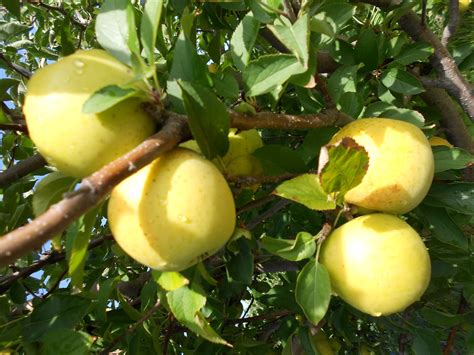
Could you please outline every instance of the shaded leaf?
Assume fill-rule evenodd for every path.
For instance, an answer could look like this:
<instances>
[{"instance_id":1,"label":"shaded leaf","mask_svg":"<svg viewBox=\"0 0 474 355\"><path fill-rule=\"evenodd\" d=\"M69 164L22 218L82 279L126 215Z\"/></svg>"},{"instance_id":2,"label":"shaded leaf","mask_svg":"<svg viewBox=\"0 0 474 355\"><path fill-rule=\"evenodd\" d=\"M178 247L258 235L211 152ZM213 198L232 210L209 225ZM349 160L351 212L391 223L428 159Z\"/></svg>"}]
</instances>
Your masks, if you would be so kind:
<instances>
[{"instance_id":1,"label":"shaded leaf","mask_svg":"<svg viewBox=\"0 0 474 355\"><path fill-rule=\"evenodd\" d=\"M375 33L370 27L366 29L361 31L357 40L357 42L354 48L354 56L356 63L364 63L364 70L370 71L376 69L378 66L379 59L378 52L378 44L377 37Z\"/></svg>"},{"instance_id":2,"label":"shaded leaf","mask_svg":"<svg viewBox=\"0 0 474 355\"><path fill-rule=\"evenodd\" d=\"M76 181L76 179L66 176L59 172L53 172L44 177L36 186L32 201L33 211L36 216L41 214L53 204L61 200L64 193L69 192Z\"/></svg>"},{"instance_id":3,"label":"shaded leaf","mask_svg":"<svg viewBox=\"0 0 474 355\"><path fill-rule=\"evenodd\" d=\"M451 148L439 146L434 146L436 147L432 147L435 161L435 172L437 173L453 169L463 169L470 165L474 163L474 156L468 152L462 149L458 148Z\"/></svg>"},{"instance_id":4,"label":"shaded leaf","mask_svg":"<svg viewBox=\"0 0 474 355\"><path fill-rule=\"evenodd\" d=\"M190 129L194 138L197 142L202 153L209 159L214 159L217 155L224 156L229 147L228 135L230 124L230 119L225 105L208 89L198 84L188 82L180 81L179 84L181 88L185 107L187 112Z\"/></svg>"},{"instance_id":5,"label":"shaded leaf","mask_svg":"<svg viewBox=\"0 0 474 355\"><path fill-rule=\"evenodd\" d=\"M403 65L407 65L413 63L413 62L424 61L430 57L433 53L433 47L427 43L421 42L417 42L415 43L406 45L399 54L395 57L395 61Z\"/></svg>"},{"instance_id":6,"label":"shaded leaf","mask_svg":"<svg viewBox=\"0 0 474 355\"><path fill-rule=\"evenodd\" d=\"M429 206L425 204L421 204L418 208L422 214L427 223L427 227L432 231L434 237L442 242L452 245L461 249L467 251L468 247L468 241L461 230L454 222L444 208Z\"/></svg>"},{"instance_id":7,"label":"shaded leaf","mask_svg":"<svg viewBox=\"0 0 474 355\"><path fill-rule=\"evenodd\" d=\"M386 118L391 118L404 121L412 124L420 128L424 126L425 122L423 115L419 112L414 110L403 108L393 107L383 112L380 116Z\"/></svg>"},{"instance_id":8,"label":"shaded leaf","mask_svg":"<svg viewBox=\"0 0 474 355\"><path fill-rule=\"evenodd\" d=\"M56 330L67 329L71 329L75 327L87 313L91 304L91 300L79 296L58 294L37 305L36 305L31 315L29 323L26 324L23 330L23 335L26 341L34 341L38 340L47 334Z\"/></svg>"},{"instance_id":9,"label":"shaded leaf","mask_svg":"<svg viewBox=\"0 0 474 355\"><path fill-rule=\"evenodd\" d=\"M428 205L438 207L442 207L453 210L462 214L474 214L474 183L462 183L442 184L434 183L429 191L427 196L423 202Z\"/></svg>"},{"instance_id":10,"label":"shaded leaf","mask_svg":"<svg viewBox=\"0 0 474 355\"><path fill-rule=\"evenodd\" d=\"M92 336L86 333L69 329L60 329L53 332L46 334L42 340L42 345L41 354L46 355L68 354L69 355L86 355L90 353L90 349L92 345Z\"/></svg>"}]
</instances>

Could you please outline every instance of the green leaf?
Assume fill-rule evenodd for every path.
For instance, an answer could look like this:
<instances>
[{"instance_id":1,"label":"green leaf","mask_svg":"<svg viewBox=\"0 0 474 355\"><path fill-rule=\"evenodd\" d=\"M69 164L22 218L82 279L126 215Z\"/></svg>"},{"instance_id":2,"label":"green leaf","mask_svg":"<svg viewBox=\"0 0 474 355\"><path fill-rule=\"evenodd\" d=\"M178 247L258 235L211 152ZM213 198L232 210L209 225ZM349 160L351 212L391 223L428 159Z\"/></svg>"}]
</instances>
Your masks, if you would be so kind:
<instances>
[{"instance_id":1,"label":"green leaf","mask_svg":"<svg viewBox=\"0 0 474 355\"><path fill-rule=\"evenodd\" d=\"M0 100L8 101L9 96L7 92L7 91L11 89L12 90L16 89L20 83L18 80L9 78L3 78L5 79L0 79Z\"/></svg>"},{"instance_id":2,"label":"green leaf","mask_svg":"<svg viewBox=\"0 0 474 355\"><path fill-rule=\"evenodd\" d=\"M453 169L463 169L470 165L474 163L474 156L468 152L462 149L458 148L451 148L439 146L432 147L435 161L435 173L437 173Z\"/></svg>"},{"instance_id":3,"label":"green leaf","mask_svg":"<svg viewBox=\"0 0 474 355\"><path fill-rule=\"evenodd\" d=\"M21 15L20 1L16 0L2 0L1 2L4 7L15 17L19 20Z\"/></svg>"},{"instance_id":4,"label":"green leaf","mask_svg":"<svg viewBox=\"0 0 474 355\"><path fill-rule=\"evenodd\" d=\"M444 207L453 210L462 214L474 214L474 183L465 183L462 182L458 183L447 184L437 183L433 183L426 197L423 202L428 205L438 207Z\"/></svg>"},{"instance_id":5,"label":"green leaf","mask_svg":"<svg viewBox=\"0 0 474 355\"><path fill-rule=\"evenodd\" d=\"M249 6L251 10L254 17L259 21L265 23L269 23L273 22L274 18L274 14L270 15L266 10L266 8L261 5L258 1L249 1Z\"/></svg>"},{"instance_id":6,"label":"green leaf","mask_svg":"<svg viewBox=\"0 0 474 355\"><path fill-rule=\"evenodd\" d=\"M145 3L140 29L141 44L146 55L147 56L149 65L155 64L154 53L155 45L159 28L163 7L163 0L156 0L152 1L148 1Z\"/></svg>"},{"instance_id":7,"label":"green leaf","mask_svg":"<svg viewBox=\"0 0 474 355\"><path fill-rule=\"evenodd\" d=\"M315 260L310 260L303 268L298 275L297 279L295 296L297 302L303 310L306 317L312 324L317 325L323 318L327 312L331 296L331 287L329 275L325 267Z\"/></svg>"},{"instance_id":8,"label":"green leaf","mask_svg":"<svg viewBox=\"0 0 474 355\"><path fill-rule=\"evenodd\" d=\"M429 330L425 330L417 329L416 331L416 335L413 340L412 349L414 355L441 355L442 353L441 349L439 345L441 341L437 335L433 331Z\"/></svg>"},{"instance_id":9,"label":"green leaf","mask_svg":"<svg viewBox=\"0 0 474 355\"><path fill-rule=\"evenodd\" d=\"M468 250L468 241L459 227L454 222L444 208L429 206L425 204L420 204L418 208L425 220L428 228L430 229L434 237L440 241L466 251Z\"/></svg>"},{"instance_id":10,"label":"green leaf","mask_svg":"<svg viewBox=\"0 0 474 355\"><path fill-rule=\"evenodd\" d=\"M153 269L152 274L153 279L164 289L167 291L172 291L181 287L189 284L189 280L180 273L178 272L161 272Z\"/></svg>"},{"instance_id":11,"label":"green leaf","mask_svg":"<svg viewBox=\"0 0 474 355\"><path fill-rule=\"evenodd\" d=\"M10 38L19 34L23 32L28 31L29 27L20 23L16 22L10 22L0 21L0 41L4 41L8 42Z\"/></svg>"},{"instance_id":12,"label":"green leaf","mask_svg":"<svg viewBox=\"0 0 474 355\"><path fill-rule=\"evenodd\" d=\"M288 260L293 261L299 261L313 256L316 250L316 245L315 238L309 233L299 232L294 240L272 238L264 235L260 240L262 247L271 253Z\"/></svg>"},{"instance_id":13,"label":"green leaf","mask_svg":"<svg viewBox=\"0 0 474 355\"><path fill-rule=\"evenodd\" d=\"M356 63L364 63L364 70L371 71L377 68L379 63L378 48L378 44L377 37L375 33L370 27L366 29L361 31L357 40L354 50L354 56Z\"/></svg>"},{"instance_id":14,"label":"green leaf","mask_svg":"<svg viewBox=\"0 0 474 355\"><path fill-rule=\"evenodd\" d=\"M251 285L254 269L254 260L253 255L249 246L245 238L239 238L232 244L238 247L237 253L232 253L230 259L226 263L227 275L229 282L235 282L247 285Z\"/></svg>"},{"instance_id":15,"label":"green leaf","mask_svg":"<svg viewBox=\"0 0 474 355\"><path fill-rule=\"evenodd\" d=\"M60 34L61 52L63 56L66 56L71 54L75 52L76 50L74 39L71 32L71 18L68 16L66 16L62 24Z\"/></svg>"},{"instance_id":16,"label":"green leaf","mask_svg":"<svg viewBox=\"0 0 474 355\"><path fill-rule=\"evenodd\" d=\"M382 113L394 107L390 104L385 102L379 101L377 101L365 107L362 117L368 118L377 117L382 117Z\"/></svg>"},{"instance_id":17,"label":"green leaf","mask_svg":"<svg viewBox=\"0 0 474 355\"><path fill-rule=\"evenodd\" d=\"M117 296L120 303L121 308L130 319L131 320L135 322L139 320L142 316L141 312L129 304L123 295L117 289Z\"/></svg>"},{"instance_id":18,"label":"green leaf","mask_svg":"<svg viewBox=\"0 0 474 355\"><path fill-rule=\"evenodd\" d=\"M328 79L328 88L332 98L336 102L338 102L343 93L352 92L357 92L357 88L356 86L358 66L342 66L335 71Z\"/></svg>"},{"instance_id":19,"label":"green leaf","mask_svg":"<svg viewBox=\"0 0 474 355\"><path fill-rule=\"evenodd\" d=\"M230 99L234 100L238 98L240 93L239 90L239 85L232 71L225 71L227 72L212 75L214 86L215 92L220 96Z\"/></svg>"},{"instance_id":20,"label":"green leaf","mask_svg":"<svg viewBox=\"0 0 474 355\"><path fill-rule=\"evenodd\" d=\"M464 321L464 317L454 314L450 314L446 313L427 307L423 307L420 311L421 316L428 322L436 326L449 328L458 325Z\"/></svg>"},{"instance_id":21,"label":"green leaf","mask_svg":"<svg viewBox=\"0 0 474 355\"><path fill-rule=\"evenodd\" d=\"M185 107L187 112L190 129L194 138L197 142L202 153L209 159L214 159L217 155L224 156L229 147L228 135L230 124L230 119L225 105L208 89L200 85L188 82L180 81L179 84L181 88Z\"/></svg>"},{"instance_id":22,"label":"green leaf","mask_svg":"<svg viewBox=\"0 0 474 355\"><path fill-rule=\"evenodd\" d=\"M141 91L134 88L125 88L115 85L110 85L102 88L97 91L90 96L84 103L82 109L83 113L90 114L99 113L104 111L131 97L136 97L141 95Z\"/></svg>"},{"instance_id":23,"label":"green leaf","mask_svg":"<svg viewBox=\"0 0 474 355\"><path fill-rule=\"evenodd\" d=\"M23 330L23 336L26 341L36 341L42 338L47 334L54 331L64 329L73 329L82 319L88 312L91 304L91 300L79 296L60 294L55 294L42 303L36 305L30 317L29 322L25 326Z\"/></svg>"},{"instance_id":24,"label":"green leaf","mask_svg":"<svg viewBox=\"0 0 474 355\"><path fill-rule=\"evenodd\" d=\"M393 107L389 109L384 111L380 116L386 118L391 118L407 122L415 125L420 128L424 126L425 122L424 116L419 112L414 110L402 108Z\"/></svg>"},{"instance_id":25,"label":"green leaf","mask_svg":"<svg viewBox=\"0 0 474 355\"><path fill-rule=\"evenodd\" d=\"M181 80L202 85L209 84L207 67L197 54L195 48L188 38L187 39L182 31L177 40L174 51L170 75L167 85L167 92L170 97L175 109L179 112L184 113L184 107L182 101L182 94L180 86L178 84L178 80Z\"/></svg>"},{"instance_id":26,"label":"green leaf","mask_svg":"<svg viewBox=\"0 0 474 355\"><path fill-rule=\"evenodd\" d=\"M349 190L361 183L367 171L369 164L369 157L365 148L359 145L351 138L345 137L336 145L330 145L322 148L319 163L319 179L323 190L329 194L338 193L342 197Z\"/></svg>"},{"instance_id":27,"label":"green leaf","mask_svg":"<svg viewBox=\"0 0 474 355\"><path fill-rule=\"evenodd\" d=\"M269 175L277 175L286 172L301 173L305 171L305 165L303 160L297 151L291 149L285 146L273 144L268 144L254 151L253 155L258 158L264 168L265 172Z\"/></svg>"},{"instance_id":28,"label":"green leaf","mask_svg":"<svg viewBox=\"0 0 474 355\"><path fill-rule=\"evenodd\" d=\"M243 74L243 78L246 88L246 96L256 96L273 91L273 90L282 85L293 75L301 73L305 71L305 67L301 65L297 58L291 55L280 54L278 55L265 55L260 57L256 60L250 62Z\"/></svg>"},{"instance_id":29,"label":"green leaf","mask_svg":"<svg viewBox=\"0 0 474 355\"><path fill-rule=\"evenodd\" d=\"M360 93L348 92L344 92L340 98L338 103L342 111L348 115L352 117L358 117L361 112L363 108L363 99Z\"/></svg>"},{"instance_id":30,"label":"green leaf","mask_svg":"<svg viewBox=\"0 0 474 355\"><path fill-rule=\"evenodd\" d=\"M312 17L312 21L317 19L320 23L325 22L327 27L331 28L332 35L339 33L347 21L351 20L355 9L355 6L344 1L339 2L335 1L327 2L321 4L316 14Z\"/></svg>"},{"instance_id":31,"label":"green leaf","mask_svg":"<svg viewBox=\"0 0 474 355\"><path fill-rule=\"evenodd\" d=\"M208 321L204 317L200 311L204 306L206 302L206 297L187 286L184 286L173 291L168 292L166 295L169 306L176 319L192 331L196 333L211 342L225 345L230 347L232 346L219 336L210 325Z\"/></svg>"},{"instance_id":32,"label":"green leaf","mask_svg":"<svg viewBox=\"0 0 474 355\"><path fill-rule=\"evenodd\" d=\"M399 93L407 95L413 95L418 94L425 91L422 85L417 78L410 74L400 69L396 68L392 68L384 71L381 76L381 80L382 84L390 90Z\"/></svg>"},{"instance_id":33,"label":"green leaf","mask_svg":"<svg viewBox=\"0 0 474 355\"><path fill-rule=\"evenodd\" d=\"M231 54L235 65L239 70L243 71L250 59L250 55L256 40L258 33L260 23L250 11L241 21L232 35L230 43L231 47Z\"/></svg>"},{"instance_id":34,"label":"green leaf","mask_svg":"<svg viewBox=\"0 0 474 355\"><path fill-rule=\"evenodd\" d=\"M42 342L41 355L55 355L59 354L78 355L85 355L90 354L90 349L92 345L92 336L86 333L69 329L59 329L55 331L48 333L41 340Z\"/></svg>"},{"instance_id":35,"label":"green leaf","mask_svg":"<svg viewBox=\"0 0 474 355\"><path fill-rule=\"evenodd\" d=\"M284 182L277 187L274 193L275 194L281 197L295 201L302 204L311 209L316 210L330 210L335 208L336 204L334 200L330 198L327 193L325 193L320 184L319 177L315 174L304 174L290 180Z\"/></svg>"},{"instance_id":36,"label":"green leaf","mask_svg":"<svg viewBox=\"0 0 474 355\"><path fill-rule=\"evenodd\" d=\"M72 243L72 248L68 252L68 273L71 278L71 285L82 288L84 273L84 268L87 254L88 246L94 225L98 215L98 208L95 208L88 212L75 222L79 224L77 234L76 234Z\"/></svg>"},{"instance_id":37,"label":"green leaf","mask_svg":"<svg viewBox=\"0 0 474 355\"><path fill-rule=\"evenodd\" d=\"M305 68L308 68L309 52L309 19L307 13L298 19L294 24L270 25L268 27L275 35L294 55Z\"/></svg>"},{"instance_id":38,"label":"green leaf","mask_svg":"<svg viewBox=\"0 0 474 355\"><path fill-rule=\"evenodd\" d=\"M130 66L132 63L132 52L139 52L138 48L138 41L136 31L134 27L134 17L133 8L129 0L106 0L102 5L96 19L95 31L97 39L101 46L122 62Z\"/></svg>"},{"instance_id":39,"label":"green leaf","mask_svg":"<svg viewBox=\"0 0 474 355\"><path fill-rule=\"evenodd\" d=\"M427 60L433 53L433 47L427 43L421 42L416 42L418 43L409 44L405 46L399 54L395 57L395 61L400 64L405 65L410 64L414 62L422 62Z\"/></svg>"},{"instance_id":40,"label":"green leaf","mask_svg":"<svg viewBox=\"0 0 474 355\"><path fill-rule=\"evenodd\" d=\"M44 177L36 186L32 201L33 212L37 217L41 214L53 204L61 200L64 193L69 192L76 181L76 179L66 176L59 172L53 172Z\"/></svg>"}]
</instances>

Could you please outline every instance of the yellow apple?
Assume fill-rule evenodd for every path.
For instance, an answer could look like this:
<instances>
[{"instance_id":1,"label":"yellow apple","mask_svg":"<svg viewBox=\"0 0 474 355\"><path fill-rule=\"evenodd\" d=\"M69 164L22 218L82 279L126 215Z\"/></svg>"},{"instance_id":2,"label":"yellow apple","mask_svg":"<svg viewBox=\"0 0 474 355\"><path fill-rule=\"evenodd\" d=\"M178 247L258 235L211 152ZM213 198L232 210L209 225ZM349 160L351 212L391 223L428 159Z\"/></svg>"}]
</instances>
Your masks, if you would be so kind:
<instances>
[{"instance_id":1,"label":"yellow apple","mask_svg":"<svg viewBox=\"0 0 474 355\"><path fill-rule=\"evenodd\" d=\"M372 214L355 218L333 231L321 248L320 262L327 267L333 291L346 302L361 311L374 316L387 315L401 311L420 298L425 291L430 281L431 267L429 255L425 246L417 232L409 225L399 217L387 214Z\"/></svg>"},{"instance_id":2,"label":"yellow apple","mask_svg":"<svg viewBox=\"0 0 474 355\"><path fill-rule=\"evenodd\" d=\"M311 342L313 343L319 355L333 355L336 353L331 345L328 338L325 333L321 330L319 330L315 335L310 338Z\"/></svg>"},{"instance_id":3,"label":"yellow apple","mask_svg":"<svg viewBox=\"0 0 474 355\"><path fill-rule=\"evenodd\" d=\"M461 12L463 12L469 9L471 1L472 0L459 0L459 8Z\"/></svg>"},{"instance_id":4,"label":"yellow apple","mask_svg":"<svg viewBox=\"0 0 474 355\"><path fill-rule=\"evenodd\" d=\"M445 139L437 136L434 136L429 139L430 146L446 146L450 148L454 148L452 147L454 146Z\"/></svg>"},{"instance_id":5,"label":"yellow apple","mask_svg":"<svg viewBox=\"0 0 474 355\"><path fill-rule=\"evenodd\" d=\"M225 245L232 235L236 220L235 206L232 194L223 176L213 164L195 152L185 148L177 148L165 154L115 187L111 195L108 208L109 224L115 239L124 251L137 261L154 269L165 271L180 271L209 256Z\"/></svg>"},{"instance_id":6,"label":"yellow apple","mask_svg":"<svg viewBox=\"0 0 474 355\"><path fill-rule=\"evenodd\" d=\"M262 168L259 160L251 155L255 150L263 146L263 142L257 130L255 129L248 130L237 133L235 129L231 129L229 136L229 149L225 156L219 160L215 158L214 162L221 171L230 175L258 175L262 174ZM199 152L201 152L195 140L191 140L181 144L181 146Z\"/></svg>"},{"instance_id":7,"label":"yellow apple","mask_svg":"<svg viewBox=\"0 0 474 355\"><path fill-rule=\"evenodd\" d=\"M369 153L369 165L368 170L361 183L346 193L345 198L346 202L371 210L399 214L405 213L416 207L426 195L431 185L434 172L434 158L429 142L421 130L412 124L399 120L380 118L370 118L357 120L345 126L331 139L330 144L334 144L346 137L351 137Z\"/></svg>"},{"instance_id":8,"label":"yellow apple","mask_svg":"<svg viewBox=\"0 0 474 355\"><path fill-rule=\"evenodd\" d=\"M28 83L25 103L23 108L30 136L40 152L50 164L65 174L79 178L89 175L103 166L121 156L139 144L155 131L155 122L141 108L139 100L135 98L129 99L99 114L86 114L82 112L83 103L96 91L107 85L126 84L133 81L134 76L130 69L102 50L95 49L86 51L81 50L54 63L36 71Z\"/></svg>"}]
</instances>

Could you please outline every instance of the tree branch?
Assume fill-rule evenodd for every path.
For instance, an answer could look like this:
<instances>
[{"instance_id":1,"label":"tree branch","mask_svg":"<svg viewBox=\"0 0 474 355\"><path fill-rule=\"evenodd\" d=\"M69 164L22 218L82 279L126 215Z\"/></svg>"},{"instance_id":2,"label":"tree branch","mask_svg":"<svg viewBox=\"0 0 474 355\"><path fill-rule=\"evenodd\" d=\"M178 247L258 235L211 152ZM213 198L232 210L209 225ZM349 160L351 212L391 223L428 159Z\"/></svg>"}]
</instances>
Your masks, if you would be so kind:
<instances>
[{"instance_id":1,"label":"tree branch","mask_svg":"<svg viewBox=\"0 0 474 355\"><path fill-rule=\"evenodd\" d=\"M474 122L474 100L472 87L464 78L460 72L454 60L447 49L433 33L430 29L422 25L420 17L414 12L410 10L406 14L402 16L398 22L402 29L414 40L420 42L426 42L432 45L434 49L434 53L431 59L431 63L437 72L439 77L444 83L449 94L457 100L463 109ZM361 2L368 3L382 8L394 5L400 2L391 0L362 0Z\"/></svg>"},{"instance_id":2,"label":"tree branch","mask_svg":"<svg viewBox=\"0 0 474 355\"><path fill-rule=\"evenodd\" d=\"M265 183L275 183L286 180L290 179L299 175L300 174L296 174L288 173L283 175L273 176L264 176L236 175L227 175L226 180L234 183L241 186L251 186L256 184Z\"/></svg>"},{"instance_id":3,"label":"tree branch","mask_svg":"<svg viewBox=\"0 0 474 355\"><path fill-rule=\"evenodd\" d=\"M459 23L460 17L459 4L459 0L449 0L449 18L448 23L444 29L441 41L441 44L447 48L448 43L451 38L457 30Z\"/></svg>"},{"instance_id":4,"label":"tree branch","mask_svg":"<svg viewBox=\"0 0 474 355\"><path fill-rule=\"evenodd\" d=\"M0 172L0 189L23 177L45 166L46 162L44 158L41 155L37 154L26 159L19 162L19 163L4 171Z\"/></svg>"},{"instance_id":5,"label":"tree branch","mask_svg":"<svg viewBox=\"0 0 474 355\"><path fill-rule=\"evenodd\" d=\"M0 238L0 265L4 266L20 257L29 251L39 247L51 237L64 231L72 222L90 209L107 196L115 185L152 161L161 154L171 149L189 134L186 120L180 117L172 116L166 123L162 130L149 138L129 153L107 165L95 173L83 180L80 189L74 194L53 205L44 213L26 225L7 234Z\"/></svg>"},{"instance_id":6,"label":"tree branch","mask_svg":"<svg viewBox=\"0 0 474 355\"><path fill-rule=\"evenodd\" d=\"M44 267L61 261L65 259L67 253L63 252L58 253L54 252L45 256L41 259L35 262L29 266L15 271L13 274L5 276L0 279L0 294L2 294L10 288L12 284L18 280L18 279L27 277L36 272L40 270ZM104 242L108 240L113 240L112 234L110 234L94 239L89 243L88 250L91 250L99 246Z\"/></svg>"},{"instance_id":7,"label":"tree branch","mask_svg":"<svg viewBox=\"0 0 474 355\"><path fill-rule=\"evenodd\" d=\"M434 52L431 58L431 63L436 70L440 79L445 82L446 88L450 95L454 97L472 120L474 120L474 98L472 92L472 88L462 75L453 59L448 51L428 28L421 26L420 19L412 10L400 18L399 23L402 28L410 37L419 42L427 42L433 46Z\"/></svg>"},{"instance_id":8,"label":"tree branch","mask_svg":"<svg viewBox=\"0 0 474 355\"><path fill-rule=\"evenodd\" d=\"M231 125L235 128L245 129L260 128L269 128L291 130L318 128L335 125L342 126L352 121L352 118L340 111L329 109L316 114L293 115L289 114L266 112L261 112L254 115L248 115L231 111L230 115L232 121Z\"/></svg>"},{"instance_id":9,"label":"tree branch","mask_svg":"<svg viewBox=\"0 0 474 355\"><path fill-rule=\"evenodd\" d=\"M133 150L83 180L79 189L51 207L44 213L26 225L14 230L0 238L0 266L6 265L32 250L39 247L51 237L62 232L75 220L105 198L118 183L155 159L161 154L171 149L190 135L185 116L167 112L168 118L162 130L145 141ZM262 112L255 115L246 115L231 111L232 127L241 129L262 128L293 129L305 129L344 124L353 119L337 110L328 110L317 114L300 116L267 112Z\"/></svg>"},{"instance_id":10,"label":"tree branch","mask_svg":"<svg viewBox=\"0 0 474 355\"><path fill-rule=\"evenodd\" d=\"M441 116L440 124L445 129L448 140L457 147L462 148L474 154L474 143L469 133L461 115L456 105L445 91L440 89L425 87L426 91L421 94L421 98L431 107L436 107Z\"/></svg>"},{"instance_id":11,"label":"tree branch","mask_svg":"<svg viewBox=\"0 0 474 355\"><path fill-rule=\"evenodd\" d=\"M32 73L26 69L12 62L8 59L5 57L3 53L0 53L0 60L2 60L4 62L7 67L16 72L22 76L29 79L32 75Z\"/></svg>"},{"instance_id":12,"label":"tree branch","mask_svg":"<svg viewBox=\"0 0 474 355\"><path fill-rule=\"evenodd\" d=\"M260 215L255 218L248 223L244 225L244 228L250 230L254 229L257 226L261 223L275 214L282 209L289 205L291 202L290 200L282 199L281 200L277 202L266 210Z\"/></svg>"},{"instance_id":13,"label":"tree branch","mask_svg":"<svg viewBox=\"0 0 474 355\"><path fill-rule=\"evenodd\" d=\"M456 335L457 332L460 327L461 326L457 325L453 327L452 327L449 334L443 353L443 355L447 355L452 354L452 347L453 347ZM461 297L458 308L457 313L459 315L463 314L468 306L467 302L462 294L461 293Z\"/></svg>"},{"instance_id":14,"label":"tree branch","mask_svg":"<svg viewBox=\"0 0 474 355\"><path fill-rule=\"evenodd\" d=\"M24 124L18 123L0 123L0 130L9 131L17 131L22 132L26 134L28 134L28 130L26 126Z\"/></svg>"}]
</instances>

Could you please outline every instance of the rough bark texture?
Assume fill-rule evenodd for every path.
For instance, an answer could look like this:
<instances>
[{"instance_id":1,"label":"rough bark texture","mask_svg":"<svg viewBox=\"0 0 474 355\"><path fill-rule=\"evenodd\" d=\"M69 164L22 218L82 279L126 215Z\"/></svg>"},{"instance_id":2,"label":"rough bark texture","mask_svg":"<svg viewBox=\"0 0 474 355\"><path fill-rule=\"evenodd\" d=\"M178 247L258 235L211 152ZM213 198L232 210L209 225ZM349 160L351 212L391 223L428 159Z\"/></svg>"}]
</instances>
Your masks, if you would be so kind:
<instances>
[{"instance_id":1,"label":"rough bark texture","mask_svg":"<svg viewBox=\"0 0 474 355\"><path fill-rule=\"evenodd\" d=\"M44 158L41 155L37 154L22 161L8 169L0 173L0 188L7 186L17 180L45 166L46 162Z\"/></svg>"}]
</instances>

